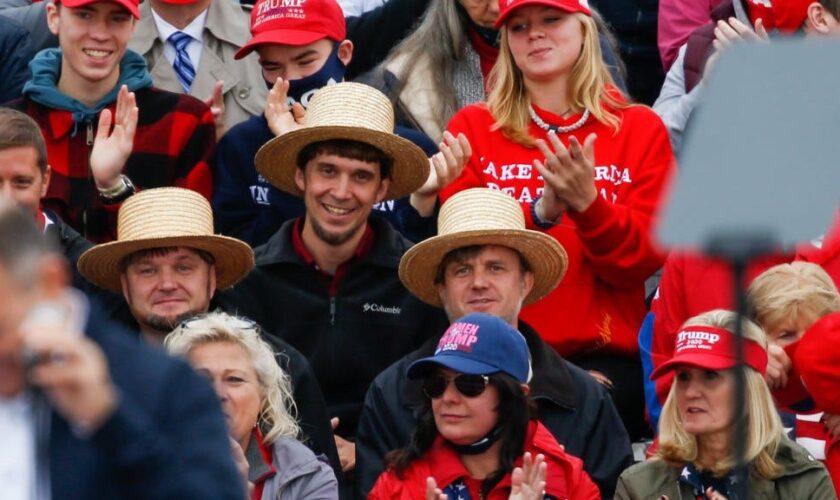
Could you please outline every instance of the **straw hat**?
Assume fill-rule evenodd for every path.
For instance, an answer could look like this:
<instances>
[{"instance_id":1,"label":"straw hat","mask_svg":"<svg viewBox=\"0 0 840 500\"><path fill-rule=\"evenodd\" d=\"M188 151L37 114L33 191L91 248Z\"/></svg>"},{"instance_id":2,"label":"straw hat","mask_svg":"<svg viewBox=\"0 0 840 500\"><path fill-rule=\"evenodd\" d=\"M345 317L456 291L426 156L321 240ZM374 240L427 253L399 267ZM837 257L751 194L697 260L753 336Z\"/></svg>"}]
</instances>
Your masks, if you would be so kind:
<instances>
[{"instance_id":1,"label":"straw hat","mask_svg":"<svg viewBox=\"0 0 840 500\"><path fill-rule=\"evenodd\" d=\"M81 274L92 283L116 293L121 293L120 266L124 258L137 251L154 248L173 247L186 247L205 251L213 255L215 260L217 287L221 289L231 286L248 274L254 265L254 254L249 245L237 239L213 234L213 218L209 203L202 195L187 189L170 187L145 190L133 195L121 206L118 216L118 234L117 241L97 245L89 249L79 258L77 266Z\"/></svg>"},{"instance_id":2,"label":"straw hat","mask_svg":"<svg viewBox=\"0 0 840 500\"><path fill-rule=\"evenodd\" d=\"M407 196L423 185L429 175L429 163L424 151L413 143L394 134L394 113L392 104L384 94L370 86L357 83L343 82L320 89L311 100L304 119L304 127L272 139L259 150L255 158L257 171L277 188L297 196L304 195L294 182L298 155L303 148L314 142L337 139L348 139L368 144L379 149L392 158L391 181L385 199L395 199Z\"/></svg>"},{"instance_id":3,"label":"straw hat","mask_svg":"<svg viewBox=\"0 0 840 500\"><path fill-rule=\"evenodd\" d=\"M458 248L476 245L497 245L507 247L520 253L529 264L534 274L534 287L524 300L525 304L533 303L546 295L556 287L566 272L568 261L566 250L552 237L540 232L526 229L524 215L520 206L513 198L499 191L486 188L475 188L460 192L448 199L441 208L438 219L438 235L415 245L404 254L400 262L399 275L402 282L413 294L425 302L438 307L442 306L434 280L439 265L447 253Z\"/></svg>"}]
</instances>

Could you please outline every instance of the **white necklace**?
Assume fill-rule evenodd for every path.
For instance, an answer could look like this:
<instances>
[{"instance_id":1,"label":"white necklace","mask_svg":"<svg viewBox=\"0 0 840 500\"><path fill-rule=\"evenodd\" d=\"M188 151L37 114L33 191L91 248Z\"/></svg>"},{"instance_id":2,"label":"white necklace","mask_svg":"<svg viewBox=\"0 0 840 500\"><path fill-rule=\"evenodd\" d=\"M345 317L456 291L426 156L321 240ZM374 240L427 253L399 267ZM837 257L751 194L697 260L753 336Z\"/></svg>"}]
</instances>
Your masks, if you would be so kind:
<instances>
[{"instance_id":1,"label":"white necklace","mask_svg":"<svg viewBox=\"0 0 840 500\"><path fill-rule=\"evenodd\" d=\"M580 128L586 123L590 116L590 111L586 108L579 121L567 126L556 126L548 124L538 116L533 107L529 105L529 114L532 121L539 127L546 131L552 130L559 134L563 134L571 132Z\"/></svg>"}]
</instances>

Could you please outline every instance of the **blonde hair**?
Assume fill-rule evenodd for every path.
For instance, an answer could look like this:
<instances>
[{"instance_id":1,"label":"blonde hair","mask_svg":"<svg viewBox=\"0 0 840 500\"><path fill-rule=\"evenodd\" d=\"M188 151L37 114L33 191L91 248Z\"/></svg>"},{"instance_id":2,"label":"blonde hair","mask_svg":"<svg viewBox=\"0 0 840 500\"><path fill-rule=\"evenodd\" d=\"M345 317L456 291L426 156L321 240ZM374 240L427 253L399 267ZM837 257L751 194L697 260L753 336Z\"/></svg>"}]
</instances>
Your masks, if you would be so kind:
<instances>
[{"instance_id":1,"label":"blonde hair","mask_svg":"<svg viewBox=\"0 0 840 500\"><path fill-rule=\"evenodd\" d=\"M198 316L182 323L165 338L164 345L169 353L180 357L187 358L191 350L201 344L217 342L228 342L242 347L248 354L256 373L262 394L262 402L258 421L261 429L265 431L264 440L269 445L281 437L299 438L300 428L295 418L296 406L293 398L290 377L278 365L274 352L268 343L261 339L258 327L251 324L250 320L235 317L220 311L215 311Z\"/></svg>"},{"instance_id":2,"label":"blonde hair","mask_svg":"<svg viewBox=\"0 0 840 500\"><path fill-rule=\"evenodd\" d=\"M615 86L608 69L604 62L600 46L597 25L593 18L581 13L574 14L581 24L583 33L583 42L581 52L571 72L567 98L572 110L579 111L588 109L594 119L611 126L617 131L620 124L620 117L606 109L604 105L614 109L622 109L630 106L615 95L623 97ZM489 76L490 93L487 101L489 110L495 119L493 130L501 130L504 135L516 142L526 146L535 145L535 139L527 133L530 119L528 109L531 103L531 98L526 89L523 74L516 64L510 51L507 26L501 28L501 38L499 56Z\"/></svg>"},{"instance_id":3,"label":"blonde hair","mask_svg":"<svg viewBox=\"0 0 840 500\"><path fill-rule=\"evenodd\" d=\"M782 468L774 459L784 434L783 428L770 392L761 374L753 369L745 369L746 390L745 413L747 434L746 439L746 459L754 472L765 479L772 480L781 474ZM659 448L657 452L657 458L676 464L696 463L698 456L698 448L697 437L684 431L676 401L677 382L673 383L663 408L659 423ZM733 332L737 321L737 315L731 311L715 310L688 319L683 326L713 326ZM744 320L742 324L744 337L757 342L766 350L767 344L763 331L756 324L749 320ZM734 457L730 454L723 460L717 462L711 471L718 476L725 475L735 467Z\"/></svg>"},{"instance_id":4,"label":"blonde hair","mask_svg":"<svg viewBox=\"0 0 840 500\"><path fill-rule=\"evenodd\" d=\"M817 264L797 261L797 262L781 264L768 269L753 280L748 289L748 301L752 319L768 330L788 318L797 321L806 315L813 316L813 320L833 312L840 311L840 293L830 276Z\"/></svg>"}]
</instances>

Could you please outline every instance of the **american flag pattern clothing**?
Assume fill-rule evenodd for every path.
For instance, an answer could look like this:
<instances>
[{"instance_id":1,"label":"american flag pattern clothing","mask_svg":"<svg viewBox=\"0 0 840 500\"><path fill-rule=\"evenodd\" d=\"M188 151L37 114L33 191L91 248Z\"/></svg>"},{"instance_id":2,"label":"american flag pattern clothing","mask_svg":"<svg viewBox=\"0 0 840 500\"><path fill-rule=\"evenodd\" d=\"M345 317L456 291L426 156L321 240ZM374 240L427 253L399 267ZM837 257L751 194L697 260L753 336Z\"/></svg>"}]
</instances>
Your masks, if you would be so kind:
<instances>
[{"instance_id":1,"label":"american flag pattern clothing","mask_svg":"<svg viewBox=\"0 0 840 500\"><path fill-rule=\"evenodd\" d=\"M442 492L447 496L448 500L473 500L469 490L463 480L459 480L442 489ZM555 497L544 493L543 500L555 500Z\"/></svg>"},{"instance_id":2,"label":"american flag pattern clothing","mask_svg":"<svg viewBox=\"0 0 840 500\"><path fill-rule=\"evenodd\" d=\"M215 128L212 114L208 106L194 97L148 87L134 91L139 114L133 150L122 171L130 178L138 190L169 186L185 187L196 191L210 200L212 185L212 174L208 163L215 146ZM71 112L45 106L23 96L9 105L14 108L26 113L38 123L46 140L48 159L52 169L51 183L41 203L93 243L107 242L116 239L116 219L119 205L104 205L99 195L90 171L89 159L99 117L93 117L83 122L74 122ZM116 102L107 107L113 112Z\"/></svg>"},{"instance_id":3,"label":"american flag pattern clothing","mask_svg":"<svg viewBox=\"0 0 840 500\"><path fill-rule=\"evenodd\" d=\"M692 488L693 493L697 500L706 500L705 491L710 487L730 500L738 500L736 493L730 490L736 481L736 476L731 474L721 478L716 477L708 471L700 471L692 464L685 465L680 474L678 481L688 485Z\"/></svg>"}]
</instances>

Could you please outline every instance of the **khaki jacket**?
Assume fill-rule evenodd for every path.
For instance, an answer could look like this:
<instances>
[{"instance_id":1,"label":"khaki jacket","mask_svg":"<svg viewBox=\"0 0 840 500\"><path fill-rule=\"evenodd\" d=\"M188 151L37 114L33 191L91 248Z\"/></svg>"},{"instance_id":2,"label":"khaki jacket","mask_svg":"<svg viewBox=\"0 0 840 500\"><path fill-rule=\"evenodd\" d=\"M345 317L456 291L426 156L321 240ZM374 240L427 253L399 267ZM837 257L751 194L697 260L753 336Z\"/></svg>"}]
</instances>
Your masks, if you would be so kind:
<instances>
[{"instance_id":1,"label":"khaki jacket","mask_svg":"<svg viewBox=\"0 0 840 500\"><path fill-rule=\"evenodd\" d=\"M782 442L775 458L777 463L783 467L782 475L774 480L767 480L751 474L748 488L750 500L833 500L837 499L831 480L823 464L809 455L805 449L785 438ZM664 495L670 500L694 500L691 487L678 481L682 467L675 467L661 460L649 460L630 467L619 478L615 496L615 500L638 500L659 499Z\"/></svg>"},{"instance_id":2,"label":"khaki jacket","mask_svg":"<svg viewBox=\"0 0 840 500\"><path fill-rule=\"evenodd\" d=\"M234 60L235 52L250 39L249 24L249 15L230 0L212 0L208 9L203 39L204 47L189 94L204 101L210 97L215 81L224 81L225 122L229 128L253 115L257 115L263 112L268 91L264 82L256 53L252 53L242 60ZM172 65L163 54L164 41L160 39L151 11L150 1L140 3L140 16L135 33L129 44L129 48L139 53L145 58L155 86L162 89L179 93L183 92Z\"/></svg>"}]
</instances>

